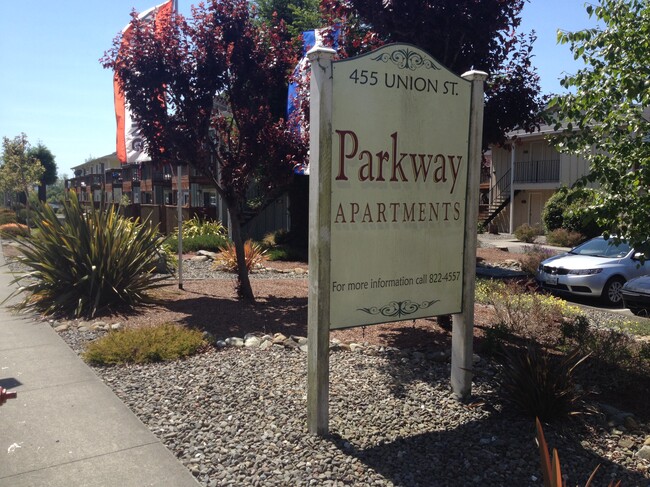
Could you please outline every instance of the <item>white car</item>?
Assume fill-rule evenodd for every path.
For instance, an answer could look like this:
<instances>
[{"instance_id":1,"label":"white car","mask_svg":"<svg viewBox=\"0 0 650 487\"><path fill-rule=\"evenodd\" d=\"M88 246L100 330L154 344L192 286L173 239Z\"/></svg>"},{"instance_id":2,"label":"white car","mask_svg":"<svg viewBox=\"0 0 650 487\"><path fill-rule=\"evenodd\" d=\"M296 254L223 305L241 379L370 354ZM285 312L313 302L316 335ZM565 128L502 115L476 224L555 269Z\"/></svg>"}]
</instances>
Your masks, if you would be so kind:
<instances>
[{"instance_id":1,"label":"white car","mask_svg":"<svg viewBox=\"0 0 650 487\"><path fill-rule=\"evenodd\" d=\"M556 292L580 296L599 297L609 305L620 305L622 301L621 289L628 280L637 277L650 274L650 263L645 263L640 260L639 255L625 241L621 241L616 245L613 238L596 237L574 248L568 252L545 260L540 264L537 274L537 280L543 288Z\"/></svg>"}]
</instances>

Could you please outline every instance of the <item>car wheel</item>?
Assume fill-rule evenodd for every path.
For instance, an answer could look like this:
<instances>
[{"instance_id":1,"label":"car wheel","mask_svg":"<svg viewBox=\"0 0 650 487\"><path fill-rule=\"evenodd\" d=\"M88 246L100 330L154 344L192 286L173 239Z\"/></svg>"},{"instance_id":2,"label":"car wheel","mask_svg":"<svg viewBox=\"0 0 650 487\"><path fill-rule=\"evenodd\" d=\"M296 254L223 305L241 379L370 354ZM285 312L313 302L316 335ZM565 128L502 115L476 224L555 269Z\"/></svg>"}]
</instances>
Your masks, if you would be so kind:
<instances>
[{"instance_id":1,"label":"car wheel","mask_svg":"<svg viewBox=\"0 0 650 487\"><path fill-rule=\"evenodd\" d=\"M647 318L649 316L648 309L642 308L638 308L634 307L636 308L630 308L630 310L634 315Z\"/></svg>"},{"instance_id":2,"label":"car wheel","mask_svg":"<svg viewBox=\"0 0 650 487\"><path fill-rule=\"evenodd\" d=\"M604 288L601 296L604 301L609 305L613 306L617 306L622 304L622 295L621 290L625 282L624 278L618 277L612 277L606 284Z\"/></svg>"}]
</instances>

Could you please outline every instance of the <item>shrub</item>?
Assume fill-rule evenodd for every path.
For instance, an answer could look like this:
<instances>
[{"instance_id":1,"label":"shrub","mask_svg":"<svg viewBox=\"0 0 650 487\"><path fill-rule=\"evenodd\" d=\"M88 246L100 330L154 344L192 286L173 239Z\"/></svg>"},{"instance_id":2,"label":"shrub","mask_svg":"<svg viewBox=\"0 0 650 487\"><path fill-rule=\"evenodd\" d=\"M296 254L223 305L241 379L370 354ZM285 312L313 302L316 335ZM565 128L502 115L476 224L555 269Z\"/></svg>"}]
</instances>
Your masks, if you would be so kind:
<instances>
[{"instance_id":1,"label":"shrub","mask_svg":"<svg viewBox=\"0 0 650 487\"><path fill-rule=\"evenodd\" d=\"M0 226L0 237L5 238L9 238L19 236L27 237L30 235L29 228L25 225L17 223L6 223L1 225Z\"/></svg>"},{"instance_id":2,"label":"shrub","mask_svg":"<svg viewBox=\"0 0 650 487\"><path fill-rule=\"evenodd\" d=\"M581 311L578 307L570 305L564 300L553 296L526 292L521 286L514 283L505 283L498 281L481 281L476 288L476 301L493 306L496 324L503 324L513 334L529 338L538 335L539 331L546 330L545 334L556 330L548 325L560 322L566 317L574 317L580 315Z\"/></svg>"},{"instance_id":3,"label":"shrub","mask_svg":"<svg viewBox=\"0 0 650 487\"><path fill-rule=\"evenodd\" d=\"M262 247L269 249L274 247L288 244L290 241L290 233L283 229L280 229L273 232L270 232L265 235L261 243Z\"/></svg>"},{"instance_id":4,"label":"shrub","mask_svg":"<svg viewBox=\"0 0 650 487\"><path fill-rule=\"evenodd\" d=\"M106 365L130 363L146 363L173 360L186 357L197 353L205 344L202 333L196 330L192 330L172 324L165 324L158 326L123 330L111 332L103 337L90 343L83 354L83 358L90 363L98 365Z\"/></svg>"},{"instance_id":5,"label":"shrub","mask_svg":"<svg viewBox=\"0 0 650 487\"><path fill-rule=\"evenodd\" d=\"M573 375L575 370L587 357L580 357L580 352L576 349L565 355L554 357L544 350L538 344L531 342L525 347L519 347L504 349L502 355L502 367L500 379L504 399L523 413L532 417L538 417L544 420L551 420L564 418L582 411L584 393L574 386Z\"/></svg>"},{"instance_id":6,"label":"shrub","mask_svg":"<svg viewBox=\"0 0 650 487\"><path fill-rule=\"evenodd\" d=\"M182 222L182 235L183 239L191 239L200 236L220 236L225 240L227 236L227 231L220 221L204 220L201 219L197 216Z\"/></svg>"},{"instance_id":7,"label":"shrub","mask_svg":"<svg viewBox=\"0 0 650 487\"><path fill-rule=\"evenodd\" d=\"M14 211L7 208L0 208L0 225L3 225L9 223L16 223L17 219L16 218L16 214Z\"/></svg>"},{"instance_id":8,"label":"shrub","mask_svg":"<svg viewBox=\"0 0 650 487\"><path fill-rule=\"evenodd\" d=\"M546 237L548 243L551 245L563 247L574 247L576 246L585 240L585 236L578 232L572 231L562 228L558 228L548 233Z\"/></svg>"},{"instance_id":9,"label":"shrub","mask_svg":"<svg viewBox=\"0 0 650 487\"><path fill-rule=\"evenodd\" d=\"M604 229L597 224L598 214L596 207L598 200L598 193L594 189L582 187L569 188L563 187L551 196L545 205L542 216L543 224L549 232L563 227L569 231L581 233L587 238L591 238L601 234Z\"/></svg>"},{"instance_id":10,"label":"shrub","mask_svg":"<svg viewBox=\"0 0 650 487\"><path fill-rule=\"evenodd\" d=\"M600 328L592 327L589 321L586 317L579 317L562 325L562 334L564 338L569 340L582 350L584 353L588 353L596 360L603 363L614 365L629 366L632 358L635 341L631 336L615 328L616 324L612 322L608 324L613 328Z\"/></svg>"},{"instance_id":11,"label":"shrub","mask_svg":"<svg viewBox=\"0 0 650 487\"><path fill-rule=\"evenodd\" d=\"M300 261L302 262L307 261L307 251L304 249L291 246L284 245L280 245L272 248L267 251L265 255L269 261Z\"/></svg>"},{"instance_id":12,"label":"shrub","mask_svg":"<svg viewBox=\"0 0 650 487\"><path fill-rule=\"evenodd\" d=\"M534 245L524 247L524 255L518 259L522 270L531 276L535 275L541 262L555 255L553 251L545 248L539 245Z\"/></svg>"},{"instance_id":13,"label":"shrub","mask_svg":"<svg viewBox=\"0 0 650 487\"><path fill-rule=\"evenodd\" d=\"M542 214L542 221L547 231L552 231L559 228L562 228L564 222L563 217L563 213L567 205L567 195L569 190L566 186L562 186L549 198L545 204Z\"/></svg>"},{"instance_id":14,"label":"shrub","mask_svg":"<svg viewBox=\"0 0 650 487\"><path fill-rule=\"evenodd\" d=\"M248 271L263 262L266 251L259 244L255 243L251 240L247 240L244 244L245 257L246 267ZM235 247L234 243L229 243L224 248L220 259L215 262L215 268L222 269L231 272L236 272L238 268Z\"/></svg>"},{"instance_id":15,"label":"shrub","mask_svg":"<svg viewBox=\"0 0 650 487\"><path fill-rule=\"evenodd\" d=\"M534 242L535 238L541 234L541 229L537 227L532 227L528 224L524 224L515 229L514 233L516 238L521 241L526 243L530 243Z\"/></svg>"},{"instance_id":16,"label":"shrub","mask_svg":"<svg viewBox=\"0 0 650 487\"><path fill-rule=\"evenodd\" d=\"M162 239L155 228L145 223L141 224L121 217L113 207L103 211L92 208L86 212L80 205L75 194L71 192L70 199L63 204L64 220L60 222L49 205L38 203L34 208L37 231L29 240L22 237L16 237L21 255L16 259L31 270L27 273L14 278L14 283L24 284L16 293L25 292L25 296L18 308L30 308L47 315L57 314L93 317L100 309L126 306L131 307L150 300L146 292L162 285L159 281L164 278L153 274L160 258Z\"/></svg>"},{"instance_id":17,"label":"shrub","mask_svg":"<svg viewBox=\"0 0 650 487\"><path fill-rule=\"evenodd\" d=\"M199 235L187 238L183 237L183 252L196 252L200 250L204 250L214 252L219 252L228 245L227 237L223 235L211 234L207 235ZM165 245L171 252L177 254L178 250L178 236L171 236L166 238Z\"/></svg>"},{"instance_id":18,"label":"shrub","mask_svg":"<svg viewBox=\"0 0 650 487\"><path fill-rule=\"evenodd\" d=\"M489 355L494 355L501 351L510 334L508 327L502 323L498 323L493 326L489 327L484 330L485 335L482 344L481 351Z\"/></svg>"}]
</instances>

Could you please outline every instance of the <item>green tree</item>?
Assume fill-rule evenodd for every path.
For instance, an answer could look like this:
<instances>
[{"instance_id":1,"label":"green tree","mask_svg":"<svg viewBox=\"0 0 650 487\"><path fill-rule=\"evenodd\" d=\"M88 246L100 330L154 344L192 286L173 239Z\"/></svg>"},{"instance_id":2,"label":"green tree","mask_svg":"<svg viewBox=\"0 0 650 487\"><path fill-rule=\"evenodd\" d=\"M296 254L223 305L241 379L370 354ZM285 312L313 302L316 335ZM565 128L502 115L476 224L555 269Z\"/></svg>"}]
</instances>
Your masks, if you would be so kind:
<instances>
[{"instance_id":1,"label":"green tree","mask_svg":"<svg viewBox=\"0 0 650 487\"><path fill-rule=\"evenodd\" d=\"M38 194L39 201L46 201L47 197L46 186L54 184L57 179L57 166L55 162L55 157L47 147L40 142L34 147L30 148L28 156L39 160L44 169L43 175L39 181Z\"/></svg>"},{"instance_id":2,"label":"green tree","mask_svg":"<svg viewBox=\"0 0 650 487\"><path fill-rule=\"evenodd\" d=\"M30 146L26 135L22 133L12 139L3 136L3 144L2 165L0 168L0 187L8 191L23 192L25 195L27 214L27 225L29 228L30 200L30 191L34 185L38 184L43 176L45 170L39 160L30 155Z\"/></svg>"},{"instance_id":3,"label":"green tree","mask_svg":"<svg viewBox=\"0 0 650 487\"><path fill-rule=\"evenodd\" d=\"M65 181L68 175L64 174L57 177L53 183L48 184L47 195L47 202L51 204L61 204L65 199Z\"/></svg>"},{"instance_id":4,"label":"green tree","mask_svg":"<svg viewBox=\"0 0 650 487\"><path fill-rule=\"evenodd\" d=\"M561 150L582 155L590 162L590 173L583 182L598 182L600 189L597 202L592 209L600 224L616 235L629 239L633 246L650 256L650 245L647 240L650 235L650 195L647 190L650 185L650 116L650 4L645 0L601 0L595 5L587 5L586 10L599 27L575 32L558 32L558 42L569 46L576 60L582 59L587 66L564 78L561 83L569 92L551 100L549 116L556 129L564 132L555 140Z\"/></svg>"},{"instance_id":5,"label":"green tree","mask_svg":"<svg viewBox=\"0 0 650 487\"><path fill-rule=\"evenodd\" d=\"M273 22L274 14L279 19L283 20L287 26L287 32L294 38L300 35L305 31L314 29L322 26L321 16L319 10L319 0L257 0L256 3L258 7L260 17L269 24Z\"/></svg>"}]
</instances>

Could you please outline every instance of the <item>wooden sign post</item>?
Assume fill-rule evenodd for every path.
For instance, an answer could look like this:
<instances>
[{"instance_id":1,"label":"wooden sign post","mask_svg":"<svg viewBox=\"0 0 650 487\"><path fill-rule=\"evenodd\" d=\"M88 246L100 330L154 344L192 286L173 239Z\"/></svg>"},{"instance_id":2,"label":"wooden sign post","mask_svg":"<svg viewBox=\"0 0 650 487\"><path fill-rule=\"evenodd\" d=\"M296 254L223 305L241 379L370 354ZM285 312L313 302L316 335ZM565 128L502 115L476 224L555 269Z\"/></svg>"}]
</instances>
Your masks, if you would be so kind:
<instances>
[{"instance_id":1,"label":"wooden sign post","mask_svg":"<svg viewBox=\"0 0 650 487\"><path fill-rule=\"evenodd\" d=\"M308 323L308 431L321 436L328 433L329 330L450 314L455 315L452 342L452 384L459 397L469 394L471 377L473 304L483 93L485 73L471 72L459 78L417 47L404 44L392 44L356 58L333 62L334 50L318 47L307 53L311 63L309 286Z\"/></svg>"}]
</instances>

